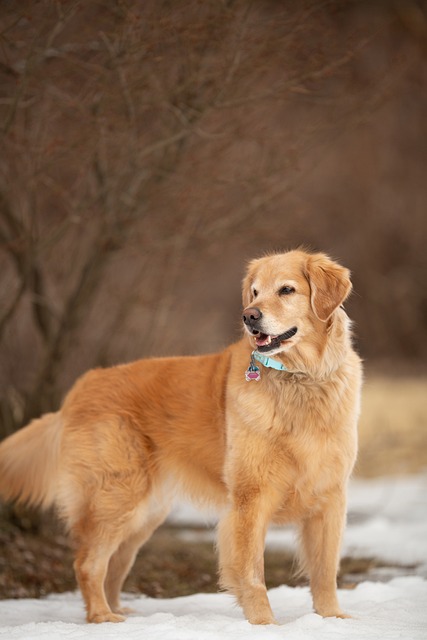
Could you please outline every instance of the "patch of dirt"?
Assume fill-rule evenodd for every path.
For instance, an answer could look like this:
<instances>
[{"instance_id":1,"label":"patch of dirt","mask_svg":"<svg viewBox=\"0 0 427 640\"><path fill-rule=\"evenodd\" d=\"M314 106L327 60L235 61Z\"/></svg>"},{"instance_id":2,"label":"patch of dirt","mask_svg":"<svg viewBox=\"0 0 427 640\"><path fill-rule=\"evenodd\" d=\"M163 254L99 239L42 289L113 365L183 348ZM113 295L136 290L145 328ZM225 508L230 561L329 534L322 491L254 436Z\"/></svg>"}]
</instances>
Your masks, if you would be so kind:
<instances>
[{"instance_id":1,"label":"patch of dirt","mask_svg":"<svg viewBox=\"0 0 427 640\"><path fill-rule=\"evenodd\" d=\"M33 530L23 530L19 527L7 521L0 521L0 599L32 597L37 598L48 594L74 590L76 586L73 569L73 553L66 536L54 530L51 534L44 532L39 533Z\"/></svg>"},{"instance_id":2,"label":"patch of dirt","mask_svg":"<svg viewBox=\"0 0 427 640\"><path fill-rule=\"evenodd\" d=\"M41 526L24 530L9 520L0 520L0 599L32 597L37 598L48 594L76 590L76 583L73 570L73 551L65 535L61 533L56 523L44 522ZM176 527L162 526L138 554L135 564L124 586L124 590L135 594L142 593L154 598L164 598L188 595L201 592L210 593L218 591L216 554L212 543L205 542L190 542L180 539L179 532ZM265 555L265 572L268 589L285 584L292 586L307 584L306 578L297 575L294 556L284 551L267 551ZM382 569L386 566L371 558L361 559L343 558L338 584L342 588L352 588L367 576L368 572Z\"/></svg>"}]
</instances>

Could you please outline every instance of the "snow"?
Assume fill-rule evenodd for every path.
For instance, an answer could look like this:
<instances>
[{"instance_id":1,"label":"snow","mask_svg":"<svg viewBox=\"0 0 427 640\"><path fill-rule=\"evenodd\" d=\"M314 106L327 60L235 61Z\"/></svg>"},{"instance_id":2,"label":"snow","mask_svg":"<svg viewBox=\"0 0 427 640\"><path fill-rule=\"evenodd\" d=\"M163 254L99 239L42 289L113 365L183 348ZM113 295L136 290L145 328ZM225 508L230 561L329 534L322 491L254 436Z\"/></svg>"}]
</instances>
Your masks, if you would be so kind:
<instances>
[{"instance_id":1,"label":"snow","mask_svg":"<svg viewBox=\"0 0 427 640\"><path fill-rule=\"evenodd\" d=\"M419 576L395 578L388 583L363 582L353 590L340 590L339 595L342 606L353 618L344 620L331 618L325 619L312 612L309 588L292 588L284 586L270 590L270 601L278 616L279 626L254 627L245 621L239 609L234 607L231 597L223 594L198 594L193 596L164 600L125 596L124 601L138 611L121 624L88 625L84 623L81 599L78 594L65 594L50 596L42 600L2 601L0 609L0 637L9 640L57 639L110 638L132 640L147 638L151 640L266 640L278 638L289 640L330 640L342 638L346 640L392 640L397 639L412 640L425 639L427 630L427 582Z\"/></svg>"},{"instance_id":2,"label":"snow","mask_svg":"<svg viewBox=\"0 0 427 640\"><path fill-rule=\"evenodd\" d=\"M245 619L231 597L225 594L200 594L180 598L161 600L124 594L123 601L135 611L124 623L116 624L89 625L85 623L81 596L77 593L55 595L39 600L8 600L0 602L0 639L15 640L78 640L82 638L172 640L266 640L278 638L289 640L395 640L424 640L427 634L427 474L412 477L353 480L350 487L348 524L343 545L343 554L355 557L373 557L397 565L396 576L388 579L392 573L370 576L353 590L339 589L340 604L352 619L322 618L313 612L309 589L283 586L269 591L269 597L280 626L253 627ZM272 528L267 535L267 546L295 549L295 532L287 528ZM185 505L172 515L174 522L192 524L206 523L206 516L201 516ZM196 534L187 531L181 534L189 539ZM203 536L213 538L213 531L207 531Z\"/></svg>"}]
</instances>

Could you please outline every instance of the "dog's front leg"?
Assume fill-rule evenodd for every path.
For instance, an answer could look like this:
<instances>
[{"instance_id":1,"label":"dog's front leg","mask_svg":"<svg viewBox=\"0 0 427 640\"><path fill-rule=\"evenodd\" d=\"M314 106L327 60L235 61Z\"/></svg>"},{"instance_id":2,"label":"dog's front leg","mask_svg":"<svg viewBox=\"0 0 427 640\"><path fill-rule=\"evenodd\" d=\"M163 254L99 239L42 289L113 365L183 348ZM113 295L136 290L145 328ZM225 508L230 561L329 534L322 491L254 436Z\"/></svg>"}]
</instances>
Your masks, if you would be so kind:
<instances>
[{"instance_id":1,"label":"dog's front leg","mask_svg":"<svg viewBox=\"0 0 427 640\"><path fill-rule=\"evenodd\" d=\"M312 515L304 521L302 528L302 559L304 568L309 575L314 607L317 613L324 617L338 617L343 618L350 617L341 611L338 601L336 580L338 569L341 540L345 523L346 497L340 489L328 496L322 505L321 510Z\"/></svg>"},{"instance_id":2,"label":"dog's front leg","mask_svg":"<svg viewBox=\"0 0 427 640\"><path fill-rule=\"evenodd\" d=\"M219 527L219 546L220 580L221 586L234 594L237 598L244 611L246 618L253 624L276 624L268 599L264 578L264 543L267 525L266 515L262 497L259 489L254 489L235 494L232 498L232 508L221 521Z\"/></svg>"}]
</instances>

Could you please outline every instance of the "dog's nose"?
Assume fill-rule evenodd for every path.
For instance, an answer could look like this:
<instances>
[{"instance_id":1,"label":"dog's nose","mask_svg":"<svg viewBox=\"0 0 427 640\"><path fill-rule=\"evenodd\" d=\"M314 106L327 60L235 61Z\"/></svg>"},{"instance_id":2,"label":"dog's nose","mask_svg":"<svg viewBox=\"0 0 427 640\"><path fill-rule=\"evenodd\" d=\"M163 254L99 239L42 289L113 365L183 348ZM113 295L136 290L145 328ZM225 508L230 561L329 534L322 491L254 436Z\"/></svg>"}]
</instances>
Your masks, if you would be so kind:
<instances>
[{"instance_id":1,"label":"dog's nose","mask_svg":"<svg viewBox=\"0 0 427 640\"><path fill-rule=\"evenodd\" d=\"M260 309L256 307L249 307L244 310L243 315L243 319L244 323L248 326L253 326L256 322L260 320L262 316L262 313Z\"/></svg>"}]
</instances>

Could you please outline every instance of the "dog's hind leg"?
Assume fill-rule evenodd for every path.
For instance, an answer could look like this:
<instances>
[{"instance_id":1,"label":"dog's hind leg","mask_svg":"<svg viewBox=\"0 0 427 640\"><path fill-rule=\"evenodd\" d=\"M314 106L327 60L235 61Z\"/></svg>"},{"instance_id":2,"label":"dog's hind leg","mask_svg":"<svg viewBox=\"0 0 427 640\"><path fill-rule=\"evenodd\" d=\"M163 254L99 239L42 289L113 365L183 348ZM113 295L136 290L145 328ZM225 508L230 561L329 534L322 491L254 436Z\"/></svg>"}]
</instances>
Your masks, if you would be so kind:
<instances>
[{"instance_id":1,"label":"dog's hind leg","mask_svg":"<svg viewBox=\"0 0 427 640\"><path fill-rule=\"evenodd\" d=\"M169 512L169 508L157 513L146 521L140 530L132 534L122 542L117 550L112 556L109 563L107 575L105 581L105 591L107 600L113 612L119 614L125 614L131 612L127 609L120 606L120 593L124 582L134 562L137 553L141 546L150 538L153 533L162 523Z\"/></svg>"},{"instance_id":2,"label":"dog's hind leg","mask_svg":"<svg viewBox=\"0 0 427 640\"><path fill-rule=\"evenodd\" d=\"M110 533L105 526L95 529L92 525L90 536L85 536L84 541L80 536L80 544L76 554L74 565L77 580L86 606L88 622L119 622L124 620L123 616L112 612L105 595L104 583L110 560L119 547L121 540L119 532Z\"/></svg>"}]
</instances>

